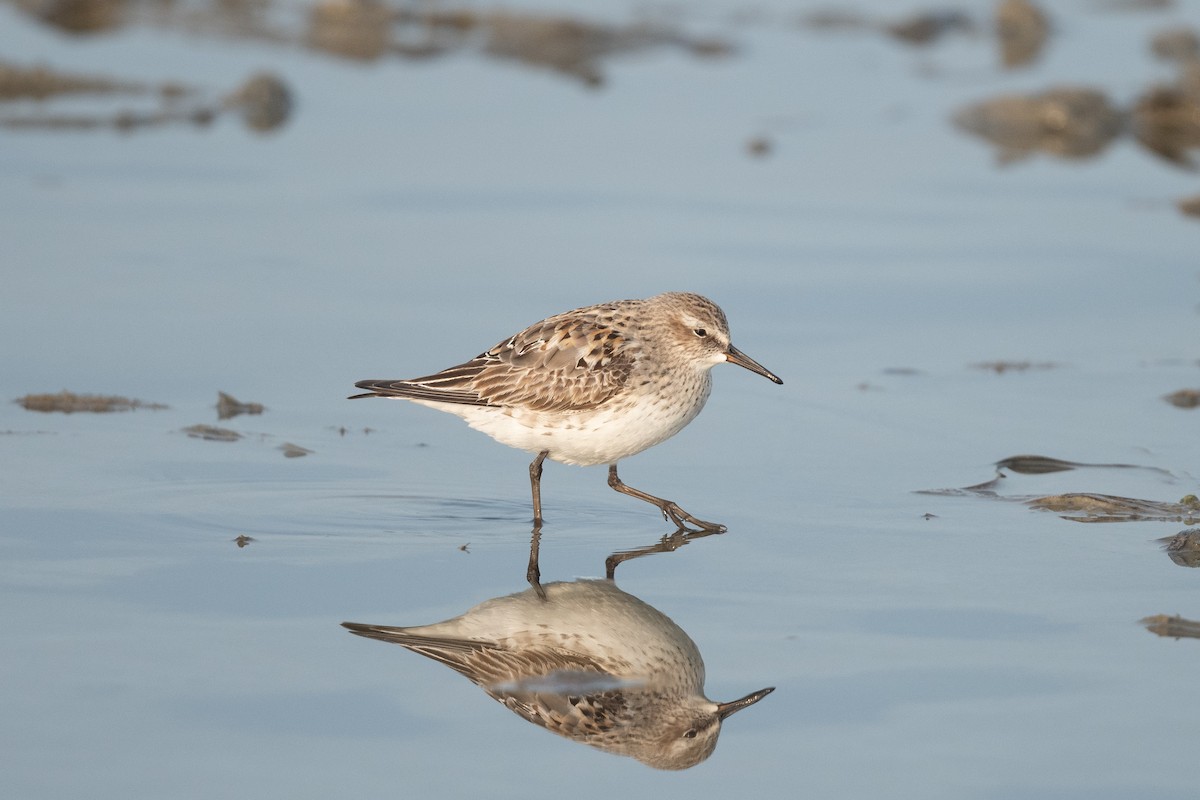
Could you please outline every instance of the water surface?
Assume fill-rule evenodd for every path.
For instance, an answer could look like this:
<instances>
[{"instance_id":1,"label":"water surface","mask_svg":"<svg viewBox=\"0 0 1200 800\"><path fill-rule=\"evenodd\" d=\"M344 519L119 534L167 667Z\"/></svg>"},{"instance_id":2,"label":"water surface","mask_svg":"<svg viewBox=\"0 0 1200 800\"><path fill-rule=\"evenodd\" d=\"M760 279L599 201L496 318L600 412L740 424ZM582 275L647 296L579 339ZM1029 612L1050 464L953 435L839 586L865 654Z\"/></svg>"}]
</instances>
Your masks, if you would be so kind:
<instances>
[{"instance_id":1,"label":"water surface","mask_svg":"<svg viewBox=\"0 0 1200 800\"><path fill-rule=\"evenodd\" d=\"M940 798L1193 797L1195 640L1158 637L1138 621L1160 613L1200 620L1196 571L1175 564L1157 541L1197 524L1181 518L1088 524L1031 508L1020 499L1079 491L1172 503L1197 490L1197 414L1161 398L1200 385L1198 227L1174 202L1199 190L1195 174L1120 136L1089 159L1037 154L1000 166L994 147L953 127L952 116L968 103L1070 83L1099 87L1122 109L1177 71L1148 50L1155 31L1200 19L1195 1L1160 12L1104 10L1098 2L1053 9L1053 33L1033 65L1005 71L990 34L991 4L962 3L977 27L917 48L872 30L813 30L796 19L817 6L720 3L652 9L530 2L518 11L616 26L665 25L676 35L600 53L580 72L489 52L484 32L427 39L398 24L406 47L445 45L435 58L387 52L349 57L311 46L306 4L276 5L266 17L292 38L231 35L212 25L189 28L152 3L100 31L66 33L12 3L0 5L0 49L6 61L153 85L179 81L212 107L262 70L279 77L294 99L289 117L265 134L225 111L206 124L2 129L0 383L7 398L61 390L120 395L170 407L109 414L51 414L0 404L0 621L5 639L2 785L11 797L397 797L610 796L614 786L639 796L785 795ZM714 756L688 772L665 773L555 737L520 720L440 664L346 634L340 621L425 625L522 588L530 532L527 458L423 407L344 399L358 378L421 375L468 358L536 319L577 305L681 289L710 295L729 314L736 344L785 379L780 388L738 369L719 368L707 410L677 438L622 464L622 478L731 529L619 567L619 587L670 617L704 653L708 696L726 701L767 685L777 691L727 722ZM603 470L546 465L541 570L546 581L602 576L610 552L651 545L670 532L651 507L608 490ZM154 114L164 108L155 93L3 101L4 116ZM1138 467L1007 475L996 497L935 492L993 480L998 460L1023 454ZM217 391L266 406L264 413L217 420ZM198 423L240 432L232 443L187 436ZM901 17L892 3L862 3L863 14ZM285 442L313 451L288 459ZM978 364L1029 363L1003 372Z\"/></svg>"}]
</instances>

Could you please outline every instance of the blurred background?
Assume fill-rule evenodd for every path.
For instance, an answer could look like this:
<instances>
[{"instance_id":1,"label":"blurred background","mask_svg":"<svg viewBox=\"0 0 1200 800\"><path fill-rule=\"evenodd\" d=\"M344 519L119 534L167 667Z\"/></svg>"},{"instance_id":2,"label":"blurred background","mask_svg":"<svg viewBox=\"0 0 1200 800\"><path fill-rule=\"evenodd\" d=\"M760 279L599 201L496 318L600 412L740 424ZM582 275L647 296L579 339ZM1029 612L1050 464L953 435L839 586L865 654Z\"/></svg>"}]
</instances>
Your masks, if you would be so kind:
<instances>
[{"instance_id":1,"label":"blurred background","mask_svg":"<svg viewBox=\"0 0 1200 800\"><path fill-rule=\"evenodd\" d=\"M1200 2L1185 0L886 2L401 2L391 0L0 0L0 384L10 402L0 409L0 630L5 638L1 786L10 797L266 796L605 796L616 788L664 797L808 792L821 797L1008 798L1194 797L1196 602L1197 408L1200 403ZM499 446L448 416L406 404L345 400L357 379L414 377L463 361L538 319L575 306L672 290L699 291L725 308L737 346L783 378L784 387L720 367L708 408L683 434L621 466L624 479L731 530L620 567L620 588L671 618L696 641L708 665L707 696L726 701L772 684L777 691L729 721L713 758L685 773L665 773L537 731L444 667L398 648L349 636L337 623L427 624L522 588L529 540L528 456ZM543 580L602 575L608 554L655 544L670 530L649 507L608 490L602 470L549 465L544 478Z\"/></svg>"}]
</instances>

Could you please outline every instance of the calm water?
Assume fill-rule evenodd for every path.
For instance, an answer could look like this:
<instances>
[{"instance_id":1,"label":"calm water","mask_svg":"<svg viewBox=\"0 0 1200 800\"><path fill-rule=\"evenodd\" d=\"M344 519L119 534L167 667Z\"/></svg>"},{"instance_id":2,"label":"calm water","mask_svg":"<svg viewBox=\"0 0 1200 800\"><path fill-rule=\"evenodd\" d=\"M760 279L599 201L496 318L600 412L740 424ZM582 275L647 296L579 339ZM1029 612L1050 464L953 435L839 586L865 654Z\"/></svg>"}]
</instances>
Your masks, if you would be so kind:
<instances>
[{"instance_id":1,"label":"calm water","mask_svg":"<svg viewBox=\"0 0 1200 800\"><path fill-rule=\"evenodd\" d=\"M1000 167L994 149L950 124L964 104L1064 84L1096 86L1123 108L1175 70L1149 53L1149 36L1171 24L1200 24L1200 2L1179 2L1168 12L1110 12L1088 3L1055 4L1053 34L1035 65L1004 72L986 29L915 48L875 32L803 29L793 6L712 2L665 9L537 3L518 10L627 27L650 16L692 40L729 42L723 57L664 42L596 58L585 76L488 54L483 31L456 35L438 57L345 58L305 46L307 7L289 4L264 14L286 37L232 35L145 4L106 30L69 34L7 3L0 5L0 54L8 63L152 84L176 80L210 105L264 69L288 85L295 103L285 124L262 135L227 113L203 127L178 122L133 130L0 127L1 385L5 398L62 390L123 395L171 407L118 414L42 414L0 404L1 786L6 797L456 797L765 796L953 798L1194 798L1196 640L1154 636L1138 620L1162 613L1200 620L1200 571L1176 565L1155 541L1195 524L1176 519L1087 524L984 496L921 494L993 479L996 460L1023 453L1155 469L1092 469L1005 478L1003 498L1089 491L1171 503L1198 489L1200 413L1164 403L1163 394L1200 386L1200 227L1173 204L1200 191L1198 177L1121 137L1089 160L1037 155ZM705 655L708 697L727 701L768 685L776 692L728 721L712 759L675 774L579 746L521 721L449 669L401 648L351 637L337 623L429 624L486 600L522 590L529 537L528 459L427 408L344 399L358 378L420 375L467 358L536 319L572 306L675 289L703 292L725 307L738 346L785 379L781 388L739 369L718 368L709 407L682 435L621 465L625 479L731 531L620 566L619 587L675 620ZM603 470L547 465L541 565L545 581L601 576L609 553L652 544L669 531L650 507L608 490ZM59 114L98 119L164 108L156 94L4 101L5 118ZM263 415L216 420L217 390L267 406ZM216 423L244 434L238 442L202 441L182 429ZM1035 365L1001 374L972 365L1003 360ZM962 4L986 28L990 3ZM762 158L747 151L756 136L772 145ZM314 451L285 459L284 442ZM428 42L398 25L407 46ZM881 1L863 13L901 14Z\"/></svg>"}]
</instances>

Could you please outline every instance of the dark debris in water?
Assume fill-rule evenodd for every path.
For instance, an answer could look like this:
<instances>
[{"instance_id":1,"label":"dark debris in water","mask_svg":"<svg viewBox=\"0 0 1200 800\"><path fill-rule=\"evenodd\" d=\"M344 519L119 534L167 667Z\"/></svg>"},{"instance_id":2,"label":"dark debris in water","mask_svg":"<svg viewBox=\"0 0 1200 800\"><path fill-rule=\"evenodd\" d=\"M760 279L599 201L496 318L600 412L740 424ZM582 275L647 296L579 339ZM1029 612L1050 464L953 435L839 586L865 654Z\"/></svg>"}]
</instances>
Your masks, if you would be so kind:
<instances>
[{"instance_id":1,"label":"dark debris in water","mask_svg":"<svg viewBox=\"0 0 1200 800\"><path fill-rule=\"evenodd\" d=\"M205 424L198 424L182 429L189 437L210 441L229 442L235 442L244 438L243 434L231 429ZM281 451L286 458L297 458L312 454L314 451L290 442L285 442L276 448ZM272 438L267 435L262 435L262 438Z\"/></svg>"},{"instance_id":2,"label":"dark debris in water","mask_svg":"<svg viewBox=\"0 0 1200 800\"><path fill-rule=\"evenodd\" d=\"M990 481L958 489L924 490L916 493L940 496L972 496L1023 503L1034 509L1056 512L1065 519L1078 522L1120 522L1143 521L1176 522L1190 525L1200 523L1200 505L1191 494L1176 502L1147 500L1095 493L1069 493L1041 496L1016 495L1003 497L996 491L1005 476L1000 475Z\"/></svg>"},{"instance_id":3,"label":"dark debris in water","mask_svg":"<svg viewBox=\"0 0 1200 800\"><path fill-rule=\"evenodd\" d=\"M995 14L995 28L1000 47L1002 63L1007 68L1023 67L1035 62L1042 52L1050 30L1049 21L1045 13L1036 5L1028 0L1003 0L997 7Z\"/></svg>"},{"instance_id":4,"label":"dark debris in water","mask_svg":"<svg viewBox=\"0 0 1200 800\"><path fill-rule=\"evenodd\" d=\"M213 441L231 442L240 440L243 436L236 431L229 429L203 424L198 424L182 429L189 437Z\"/></svg>"},{"instance_id":5,"label":"dark debris in water","mask_svg":"<svg viewBox=\"0 0 1200 800\"><path fill-rule=\"evenodd\" d=\"M1103 87L1080 85L1049 86L1029 93L998 95L963 106L953 117L954 124L962 131L990 142L997 150L998 162L1003 166L1041 153L1064 159L1094 158L1121 137L1130 138L1154 155L1182 169L1198 169L1189 152L1200 147L1200 35L1191 27L1177 26L1158 32L1149 45L1157 56L1172 63L1179 72L1173 82L1150 86L1131 104L1117 103ZM806 13L799 18L801 26L827 31L876 31L910 44L927 46L954 32L974 35L984 26L954 8L926 10L904 19L888 21L838 7ZM1031 0L1004 0L996 4L991 27L1005 69L1019 68L1037 61L1053 29L1049 15ZM1150 0L1113 0L1137 6ZM924 74L940 74L937 70L927 69Z\"/></svg>"},{"instance_id":6,"label":"dark debris in water","mask_svg":"<svg viewBox=\"0 0 1200 800\"><path fill-rule=\"evenodd\" d=\"M1089 468L1110 468L1146 470L1162 474L1170 479L1175 477L1168 471L1160 468L1126 464L1089 464L1033 455L1022 455L1007 458L997 462L997 475L988 481L958 489L926 490L916 493L943 496L974 496L1027 504L1031 508L1059 513L1065 519L1082 522L1170 521L1194 524L1200 519L1200 502L1195 495L1186 495L1177 502L1138 499L1104 494L1083 492L1041 496L1021 495L1003 496L998 492L1007 476L999 470L1007 469L1012 472L1035 475Z\"/></svg>"},{"instance_id":7,"label":"dark debris in water","mask_svg":"<svg viewBox=\"0 0 1200 800\"><path fill-rule=\"evenodd\" d=\"M1082 465L1077 463L1044 456L1028 455L1019 455L1000 460L994 465L999 469L1004 469L1023 474L1042 474L1072 470Z\"/></svg>"},{"instance_id":8,"label":"dark debris in water","mask_svg":"<svg viewBox=\"0 0 1200 800\"><path fill-rule=\"evenodd\" d=\"M326 0L317 4L308 20L308 31L299 36L307 46L330 55L359 60L373 60L387 56L423 60L457 51L481 48L486 56L550 70L597 87L605 82L601 61L616 54L664 46L677 46L700 58L726 55L733 49L729 43L714 39L693 39L665 24L645 22L622 26L591 22L571 16L506 10L481 11L468 7L409 5L397 7L368 0ZM297 36L278 30L276 36L283 41Z\"/></svg>"},{"instance_id":9,"label":"dark debris in water","mask_svg":"<svg viewBox=\"0 0 1200 800\"><path fill-rule=\"evenodd\" d=\"M1092 0L1092 5L1099 10L1119 12L1142 11L1158 11L1170 9L1174 4L1175 0Z\"/></svg>"},{"instance_id":10,"label":"dark debris in water","mask_svg":"<svg viewBox=\"0 0 1200 800\"><path fill-rule=\"evenodd\" d=\"M65 413L105 413L129 411L141 409L152 410L160 410L168 408L166 404L155 403L118 396L82 394L78 394L64 390L56 394L30 394L15 400L27 410L48 413L56 412Z\"/></svg>"},{"instance_id":11,"label":"dark debris in water","mask_svg":"<svg viewBox=\"0 0 1200 800\"><path fill-rule=\"evenodd\" d=\"M217 404L218 418L224 420L243 414L256 415L262 414L265 408L261 403L243 403L227 393L219 391Z\"/></svg>"},{"instance_id":12,"label":"dark debris in water","mask_svg":"<svg viewBox=\"0 0 1200 800\"><path fill-rule=\"evenodd\" d=\"M290 442L285 442L277 448L281 450L286 458L295 458L305 456L314 452L313 451Z\"/></svg>"},{"instance_id":13,"label":"dark debris in water","mask_svg":"<svg viewBox=\"0 0 1200 800\"><path fill-rule=\"evenodd\" d=\"M1179 408L1190 409L1200 406L1200 390L1194 389L1182 389L1162 397L1165 401Z\"/></svg>"},{"instance_id":14,"label":"dark debris in water","mask_svg":"<svg viewBox=\"0 0 1200 800\"><path fill-rule=\"evenodd\" d=\"M1032 508L1057 512L1065 519L1081 522L1168 521L1194 524L1200 520L1200 504L1193 495L1189 495L1174 503L1089 493L1068 493L1034 498L1024 502Z\"/></svg>"},{"instance_id":15,"label":"dark debris in water","mask_svg":"<svg viewBox=\"0 0 1200 800\"><path fill-rule=\"evenodd\" d=\"M1169 163L1192 171L1197 167L1188 151L1200 147L1200 89L1192 85L1192 69L1185 70L1181 81L1174 84L1163 84L1152 86L1139 97L1131 113L1130 127L1133 136L1145 149Z\"/></svg>"},{"instance_id":16,"label":"dark debris in water","mask_svg":"<svg viewBox=\"0 0 1200 800\"><path fill-rule=\"evenodd\" d=\"M950 7L922 10L901 18L888 19L874 18L860 12L833 7L801 14L798 19L799 26L820 31L858 31L881 34L895 41L917 47L929 47L953 35L976 36L989 25L973 18L962 10ZM1049 20L1039 6L1029 0L1004 0L997 5L991 28L1000 50L1001 62L1005 68L1021 67L1033 63L1040 56L1050 32Z\"/></svg>"},{"instance_id":17,"label":"dark debris in water","mask_svg":"<svg viewBox=\"0 0 1200 800\"><path fill-rule=\"evenodd\" d=\"M1176 63L1185 63L1200 57L1200 37L1194 29L1184 26L1176 26L1161 31L1153 36L1150 43L1151 50L1157 58Z\"/></svg>"},{"instance_id":18,"label":"dark debris in water","mask_svg":"<svg viewBox=\"0 0 1200 800\"><path fill-rule=\"evenodd\" d=\"M1162 637L1178 639L1183 638L1200 638L1200 622L1186 619L1178 615L1159 614L1143 618L1140 622L1148 631Z\"/></svg>"},{"instance_id":19,"label":"dark debris in water","mask_svg":"<svg viewBox=\"0 0 1200 800\"><path fill-rule=\"evenodd\" d=\"M982 370L991 371L997 374L1003 374L1007 372L1024 372L1034 370L1044 370L1058 368L1058 364L1051 362L1041 362L1019 361L998 360L971 364L973 368Z\"/></svg>"},{"instance_id":20,"label":"dark debris in water","mask_svg":"<svg viewBox=\"0 0 1200 800\"><path fill-rule=\"evenodd\" d=\"M799 25L807 28L830 31L857 31L880 32L897 41L912 45L922 46L931 45L951 33L973 33L977 29L974 21L965 13L956 9L942 9L921 11L899 19L875 19L858 12L831 7L826 9L804 13L799 18Z\"/></svg>"},{"instance_id":21,"label":"dark debris in water","mask_svg":"<svg viewBox=\"0 0 1200 800\"><path fill-rule=\"evenodd\" d=\"M155 90L140 83L118 80L102 76L60 72L41 65L25 67L0 61L0 101L27 99L44 100L58 95L71 94L144 94ZM187 91L181 86L165 85L158 90L165 95L177 95Z\"/></svg>"},{"instance_id":22,"label":"dark debris in water","mask_svg":"<svg viewBox=\"0 0 1200 800\"><path fill-rule=\"evenodd\" d=\"M1173 562L1181 566L1193 568L1200 567L1200 528L1192 528L1180 532L1170 537L1166 537L1158 540Z\"/></svg>"},{"instance_id":23,"label":"dark debris in water","mask_svg":"<svg viewBox=\"0 0 1200 800\"><path fill-rule=\"evenodd\" d=\"M292 106L290 90L280 78L268 73L254 75L238 88L215 100L204 100L200 89L169 81L155 84L118 79L107 76L66 73L41 65L29 67L0 62L0 101L30 98L49 101L59 95L132 95L150 98L148 108L124 108L108 112L66 113L53 109L0 116L0 127L21 130L77 130L114 129L123 132L181 124L205 127L224 114L239 114L247 127L258 132L270 131L282 125L289 116Z\"/></svg>"},{"instance_id":24,"label":"dark debris in water","mask_svg":"<svg viewBox=\"0 0 1200 800\"><path fill-rule=\"evenodd\" d=\"M549 69L581 80L588 86L600 86L605 80L599 61L613 55L669 46L678 47L698 57L707 58L724 56L732 52L732 44L717 39L692 39L673 27L654 22L641 22L623 26L615 26L583 21L572 17L502 11L479 14L477 22L484 34L484 51L489 56Z\"/></svg>"},{"instance_id":25,"label":"dark debris in water","mask_svg":"<svg viewBox=\"0 0 1200 800\"><path fill-rule=\"evenodd\" d=\"M1040 152L1064 158L1088 158L1104 150L1123 130L1124 116L1102 91L1086 87L1063 86L1028 95L1007 94L967 106L955 114L953 121L962 130L987 140L999 148L999 163L1008 164Z\"/></svg>"},{"instance_id":26,"label":"dark debris in water","mask_svg":"<svg viewBox=\"0 0 1200 800\"><path fill-rule=\"evenodd\" d=\"M223 98L216 110L238 114L248 129L259 133L266 133L281 127L290 116L293 106L291 90L282 79L271 73L264 72L253 75L243 84Z\"/></svg>"},{"instance_id":27,"label":"dark debris in water","mask_svg":"<svg viewBox=\"0 0 1200 800\"><path fill-rule=\"evenodd\" d=\"M831 31L842 31L871 30L878 27L878 23L874 22L862 13L840 9L827 8L801 14L798 19L798 24L802 27L818 30Z\"/></svg>"},{"instance_id":28,"label":"dark debris in water","mask_svg":"<svg viewBox=\"0 0 1200 800\"><path fill-rule=\"evenodd\" d=\"M338 432L339 436L344 437L349 433L355 432L356 431L345 426L330 426L330 430ZM368 427L363 427L360 432L364 435L368 435L375 432L375 429Z\"/></svg>"},{"instance_id":29,"label":"dark debris in water","mask_svg":"<svg viewBox=\"0 0 1200 800\"><path fill-rule=\"evenodd\" d=\"M501 9L483 11L465 3L390 2L386 0L318 0L301 9L286 8L271 0L185 0L145 3L130 0L17 0L18 9L47 25L76 34L150 23L160 29L286 47L301 47L328 56L360 62L394 58L420 62L458 52L482 52L485 56L551 70L594 87L604 82L602 62L611 56L673 46L701 58L725 56L733 46L722 39L690 37L680 30L675 19L663 14L621 26L590 21L571 15ZM291 106L287 93L278 91L281 84L250 83L237 95L255 94L254 109L284 109ZM272 123L276 115L246 116L247 123L258 130L257 120Z\"/></svg>"},{"instance_id":30,"label":"dark debris in water","mask_svg":"<svg viewBox=\"0 0 1200 800\"><path fill-rule=\"evenodd\" d=\"M751 157L761 158L770 155L774 148L772 140L766 136L758 135L750 138L746 144L746 151Z\"/></svg>"},{"instance_id":31,"label":"dark debris in water","mask_svg":"<svg viewBox=\"0 0 1200 800\"><path fill-rule=\"evenodd\" d=\"M952 121L962 130L991 142L997 149L1000 164L1012 163L1040 152L1062 158L1090 158L1100 153L1121 136L1131 137L1148 152L1180 168L1197 169L1189 151L1200 147L1200 57L1196 54L1200 41L1194 31L1182 27L1158 34L1150 44L1156 54L1175 63L1179 74L1173 82L1151 85L1129 107L1113 103L1102 89L1085 86L1061 86L1030 94L1006 94L969 105L956 112Z\"/></svg>"},{"instance_id":32,"label":"dark debris in water","mask_svg":"<svg viewBox=\"0 0 1200 800\"><path fill-rule=\"evenodd\" d=\"M304 43L313 49L351 60L370 61L385 56L391 44L391 26L396 12L383 3L363 0L320 0L311 9ZM432 56L441 51L432 41L421 47L415 44L412 56Z\"/></svg>"},{"instance_id":33,"label":"dark debris in water","mask_svg":"<svg viewBox=\"0 0 1200 800\"><path fill-rule=\"evenodd\" d=\"M975 25L969 16L963 12L953 9L920 12L906 18L884 24L882 29L897 40L913 45L926 45L934 42L951 33L974 33Z\"/></svg>"},{"instance_id":34,"label":"dark debris in water","mask_svg":"<svg viewBox=\"0 0 1200 800\"><path fill-rule=\"evenodd\" d=\"M1144 469L1138 465L1117 463L1093 464L1069 461L1037 455L1019 455L1006 458L995 463L996 469L1005 469L1022 474L1044 474L1084 468L1107 468ZM1158 468L1144 468L1158 471Z\"/></svg>"}]
</instances>

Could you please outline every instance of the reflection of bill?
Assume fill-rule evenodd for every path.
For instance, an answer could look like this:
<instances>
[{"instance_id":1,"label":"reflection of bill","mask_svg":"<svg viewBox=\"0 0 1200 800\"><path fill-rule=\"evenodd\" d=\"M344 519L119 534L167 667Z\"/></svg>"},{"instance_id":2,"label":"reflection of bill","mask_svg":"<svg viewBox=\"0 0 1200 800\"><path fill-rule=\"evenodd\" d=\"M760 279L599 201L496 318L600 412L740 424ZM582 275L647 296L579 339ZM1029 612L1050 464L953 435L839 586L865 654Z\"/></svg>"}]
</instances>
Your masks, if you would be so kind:
<instances>
[{"instance_id":1,"label":"reflection of bill","mask_svg":"<svg viewBox=\"0 0 1200 800\"><path fill-rule=\"evenodd\" d=\"M663 769L685 769L705 760L715 748L722 723L727 717L767 696L774 688L766 688L725 704L710 701L703 695L704 665L695 643L672 620L606 579L544 584L545 600L533 589L483 602L457 618L430 625L405 628L343 623L352 633L400 645L453 668L523 718L565 737Z\"/></svg>"}]
</instances>

